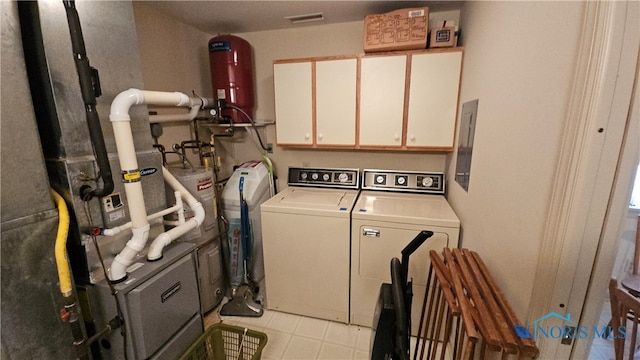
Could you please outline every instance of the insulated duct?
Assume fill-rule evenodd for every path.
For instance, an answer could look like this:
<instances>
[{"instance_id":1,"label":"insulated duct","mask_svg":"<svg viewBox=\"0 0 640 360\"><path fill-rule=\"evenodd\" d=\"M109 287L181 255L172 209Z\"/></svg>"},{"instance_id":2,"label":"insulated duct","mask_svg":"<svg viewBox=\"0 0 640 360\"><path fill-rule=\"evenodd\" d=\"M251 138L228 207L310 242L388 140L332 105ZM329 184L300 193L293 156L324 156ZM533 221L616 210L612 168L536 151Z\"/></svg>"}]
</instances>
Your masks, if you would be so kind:
<instances>
[{"instance_id":1,"label":"insulated duct","mask_svg":"<svg viewBox=\"0 0 640 360\"><path fill-rule=\"evenodd\" d=\"M73 53L80 84L82 96L85 106L86 116L91 142L93 146L99 171L100 177L102 180L102 188L92 188L88 186L81 187L80 194L83 200L87 201L95 197L101 197L110 194L114 189L113 180L105 143L96 106L97 105L96 98L100 96L101 92L98 74L97 70L90 66L87 56L79 18L74 1L70 0L63 1L66 11L70 34Z\"/></svg>"},{"instance_id":2,"label":"insulated duct","mask_svg":"<svg viewBox=\"0 0 640 360\"><path fill-rule=\"evenodd\" d=\"M141 176L138 166L133 138L131 130L131 118L129 114L131 107L144 104L149 105L187 107L193 108L202 104L202 98L191 98L182 93L172 92L143 91L138 89L129 89L118 94L113 101L111 107L110 118L113 128L118 157L120 162L125 191L127 197L131 223L132 237L127 243L122 251L115 257L110 269L109 279L116 283L126 279L126 268L133 263L137 255L144 247L147 241L150 227L146 211L141 183ZM161 234L155 239L148 260L159 260L162 256L162 249L174 239L199 226L204 219L204 210L201 204L163 167L163 175L165 180L175 191L179 191L181 196L195 212L194 218L168 231Z\"/></svg>"}]
</instances>

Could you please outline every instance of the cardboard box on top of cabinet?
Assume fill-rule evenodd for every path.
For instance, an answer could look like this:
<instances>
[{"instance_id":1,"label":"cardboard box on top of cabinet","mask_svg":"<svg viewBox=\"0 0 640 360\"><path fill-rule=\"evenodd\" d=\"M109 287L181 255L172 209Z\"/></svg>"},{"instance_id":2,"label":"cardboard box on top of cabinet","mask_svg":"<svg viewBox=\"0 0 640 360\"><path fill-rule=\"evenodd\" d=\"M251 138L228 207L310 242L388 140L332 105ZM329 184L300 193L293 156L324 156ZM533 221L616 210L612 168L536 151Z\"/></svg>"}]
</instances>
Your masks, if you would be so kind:
<instances>
[{"instance_id":1,"label":"cardboard box on top of cabinet","mask_svg":"<svg viewBox=\"0 0 640 360\"><path fill-rule=\"evenodd\" d=\"M454 22L448 21L444 21L441 26L437 26L430 30L429 48L452 47L457 46L457 27Z\"/></svg>"},{"instance_id":2,"label":"cardboard box on top of cabinet","mask_svg":"<svg viewBox=\"0 0 640 360\"><path fill-rule=\"evenodd\" d=\"M410 8L397 10L383 14L366 15L364 23L364 52L374 52L400 50L406 50L425 49L427 44L429 11L428 7L421 7L417 8Z\"/></svg>"}]
</instances>

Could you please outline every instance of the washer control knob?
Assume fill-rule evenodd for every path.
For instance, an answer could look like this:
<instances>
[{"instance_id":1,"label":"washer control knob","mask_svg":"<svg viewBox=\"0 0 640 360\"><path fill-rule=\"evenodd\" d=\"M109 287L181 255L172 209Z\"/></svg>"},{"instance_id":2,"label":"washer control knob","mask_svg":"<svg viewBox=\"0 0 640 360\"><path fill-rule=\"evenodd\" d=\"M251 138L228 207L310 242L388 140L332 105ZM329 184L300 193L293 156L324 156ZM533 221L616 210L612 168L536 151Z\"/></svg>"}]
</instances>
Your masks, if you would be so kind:
<instances>
[{"instance_id":1,"label":"washer control knob","mask_svg":"<svg viewBox=\"0 0 640 360\"><path fill-rule=\"evenodd\" d=\"M381 175L377 175L375 179L376 184L384 184L385 182L385 178L386 180L385 176Z\"/></svg>"},{"instance_id":2,"label":"washer control knob","mask_svg":"<svg viewBox=\"0 0 640 360\"><path fill-rule=\"evenodd\" d=\"M330 180L331 178L331 176L330 175L325 173L322 177L323 181L325 181L325 182Z\"/></svg>"},{"instance_id":3,"label":"washer control knob","mask_svg":"<svg viewBox=\"0 0 640 360\"><path fill-rule=\"evenodd\" d=\"M434 181L433 178L427 176L422 179L422 184L424 187L428 187L432 186Z\"/></svg>"},{"instance_id":4,"label":"washer control knob","mask_svg":"<svg viewBox=\"0 0 640 360\"><path fill-rule=\"evenodd\" d=\"M306 180L308 178L308 174L305 172L301 173L300 176L301 180Z\"/></svg>"},{"instance_id":5,"label":"washer control knob","mask_svg":"<svg viewBox=\"0 0 640 360\"><path fill-rule=\"evenodd\" d=\"M338 180L342 183L344 183L348 181L348 175L345 173L340 173L338 177Z\"/></svg>"},{"instance_id":6,"label":"washer control knob","mask_svg":"<svg viewBox=\"0 0 640 360\"><path fill-rule=\"evenodd\" d=\"M313 173L311 176L312 180L318 180L319 176L317 173Z\"/></svg>"}]
</instances>

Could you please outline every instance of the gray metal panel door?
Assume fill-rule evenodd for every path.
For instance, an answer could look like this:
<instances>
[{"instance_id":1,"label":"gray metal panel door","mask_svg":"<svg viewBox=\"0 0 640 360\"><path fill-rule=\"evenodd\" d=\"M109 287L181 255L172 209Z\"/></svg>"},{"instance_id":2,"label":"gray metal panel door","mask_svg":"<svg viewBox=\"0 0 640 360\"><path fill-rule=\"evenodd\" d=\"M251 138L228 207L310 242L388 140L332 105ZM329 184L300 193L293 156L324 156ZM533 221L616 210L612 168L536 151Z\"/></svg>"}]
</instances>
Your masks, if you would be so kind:
<instances>
[{"instance_id":1,"label":"gray metal panel door","mask_svg":"<svg viewBox=\"0 0 640 360\"><path fill-rule=\"evenodd\" d=\"M136 358L143 359L148 358L173 336L177 329L188 322L198 312L200 307L194 261L191 253L176 262L127 294L127 301L129 305L131 322L130 326L135 344Z\"/></svg>"}]
</instances>

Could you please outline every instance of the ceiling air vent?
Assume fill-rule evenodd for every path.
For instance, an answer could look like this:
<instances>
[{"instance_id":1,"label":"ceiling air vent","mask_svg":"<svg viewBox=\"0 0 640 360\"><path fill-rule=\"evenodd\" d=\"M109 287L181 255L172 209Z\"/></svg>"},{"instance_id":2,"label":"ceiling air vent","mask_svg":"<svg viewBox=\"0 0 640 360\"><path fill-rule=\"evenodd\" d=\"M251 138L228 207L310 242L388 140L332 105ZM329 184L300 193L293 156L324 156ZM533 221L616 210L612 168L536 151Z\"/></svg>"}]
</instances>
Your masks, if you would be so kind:
<instances>
[{"instance_id":1,"label":"ceiling air vent","mask_svg":"<svg viewBox=\"0 0 640 360\"><path fill-rule=\"evenodd\" d=\"M319 13L314 13L299 15L291 16L287 16L284 18L288 20L293 24L298 24L302 23L320 21L324 20L324 17L322 12L317 12Z\"/></svg>"}]
</instances>

